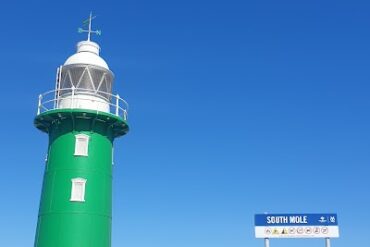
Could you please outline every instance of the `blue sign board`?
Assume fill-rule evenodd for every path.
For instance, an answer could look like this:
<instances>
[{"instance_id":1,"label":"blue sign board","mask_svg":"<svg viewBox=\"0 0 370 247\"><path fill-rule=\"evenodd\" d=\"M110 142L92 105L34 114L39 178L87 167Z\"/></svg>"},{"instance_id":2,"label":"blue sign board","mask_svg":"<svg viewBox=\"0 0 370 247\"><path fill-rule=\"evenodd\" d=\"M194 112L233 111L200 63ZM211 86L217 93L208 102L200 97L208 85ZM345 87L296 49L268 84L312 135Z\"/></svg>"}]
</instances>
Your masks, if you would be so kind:
<instances>
[{"instance_id":1,"label":"blue sign board","mask_svg":"<svg viewBox=\"0 0 370 247\"><path fill-rule=\"evenodd\" d=\"M255 226L338 226L337 214L255 214Z\"/></svg>"}]
</instances>

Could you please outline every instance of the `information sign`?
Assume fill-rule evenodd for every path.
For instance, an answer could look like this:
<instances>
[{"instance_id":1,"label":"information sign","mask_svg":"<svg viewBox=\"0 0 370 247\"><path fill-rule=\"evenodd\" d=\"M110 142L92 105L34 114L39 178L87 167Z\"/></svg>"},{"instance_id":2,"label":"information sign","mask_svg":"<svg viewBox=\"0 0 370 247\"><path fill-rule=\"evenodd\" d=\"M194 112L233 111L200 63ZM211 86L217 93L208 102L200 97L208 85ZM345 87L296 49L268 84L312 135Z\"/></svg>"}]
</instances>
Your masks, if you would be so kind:
<instances>
[{"instance_id":1,"label":"information sign","mask_svg":"<svg viewBox=\"0 0 370 247\"><path fill-rule=\"evenodd\" d=\"M339 238L339 231L337 214L255 214L255 234L256 238Z\"/></svg>"}]
</instances>

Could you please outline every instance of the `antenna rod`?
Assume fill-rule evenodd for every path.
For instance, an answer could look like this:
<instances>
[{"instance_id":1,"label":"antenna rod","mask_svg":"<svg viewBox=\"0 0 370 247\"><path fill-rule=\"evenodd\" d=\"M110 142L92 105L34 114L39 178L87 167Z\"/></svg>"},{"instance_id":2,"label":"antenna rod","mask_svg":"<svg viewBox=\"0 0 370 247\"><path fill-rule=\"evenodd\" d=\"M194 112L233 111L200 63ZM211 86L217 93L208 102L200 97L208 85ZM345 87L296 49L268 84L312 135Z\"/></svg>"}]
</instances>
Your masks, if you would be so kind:
<instances>
[{"instance_id":1,"label":"antenna rod","mask_svg":"<svg viewBox=\"0 0 370 247\"><path fill-rule=\"evenodd\" d=\"M92 12L90 12L89 20L88 35L88 41L90 41L91 32L92 30L91 31L92 25Z\"/></svg>"},{"instance_id":2,"label":"antenna rod","mask_svg":"<svg viewBox=\"0 0 370 247\"><path fill-rule=\"evenodd\" d=\"M97 30L93 31L92 28L92 20L96 18L96 16L94 16L93 17L92 12L90 12L89 18L84 21L83 24L84 26L88 24L88 26L87 30L83 29L84 28L79 28L78 31L80 33L88 33L87 40L87 41L91 41L91 34L101 35L101 30Z\"/></svg>"}]
</instances>

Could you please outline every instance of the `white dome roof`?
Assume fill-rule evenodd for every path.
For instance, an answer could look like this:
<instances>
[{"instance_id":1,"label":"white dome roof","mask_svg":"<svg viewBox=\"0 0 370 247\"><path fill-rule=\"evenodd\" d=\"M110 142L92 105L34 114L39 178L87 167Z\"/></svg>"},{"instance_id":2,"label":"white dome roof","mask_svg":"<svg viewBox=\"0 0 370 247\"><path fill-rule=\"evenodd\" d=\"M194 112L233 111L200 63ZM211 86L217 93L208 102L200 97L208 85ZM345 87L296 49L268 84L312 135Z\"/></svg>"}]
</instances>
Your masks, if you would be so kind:
<instances>
[{"instance_id":1,"label":"white dome roof","mask_svg":"<svg viewBox=\"0 0 370 247\"><path fill-rule=\"evenodd\" d=\"M82 41L77 44L77 53L76 53L71 56L65 61L64 65L79 64L89 64L99 66L109 70L108 64L99 55L100 48L99 45L94 42L88 41Z\"/></svg>"}]
</instances>

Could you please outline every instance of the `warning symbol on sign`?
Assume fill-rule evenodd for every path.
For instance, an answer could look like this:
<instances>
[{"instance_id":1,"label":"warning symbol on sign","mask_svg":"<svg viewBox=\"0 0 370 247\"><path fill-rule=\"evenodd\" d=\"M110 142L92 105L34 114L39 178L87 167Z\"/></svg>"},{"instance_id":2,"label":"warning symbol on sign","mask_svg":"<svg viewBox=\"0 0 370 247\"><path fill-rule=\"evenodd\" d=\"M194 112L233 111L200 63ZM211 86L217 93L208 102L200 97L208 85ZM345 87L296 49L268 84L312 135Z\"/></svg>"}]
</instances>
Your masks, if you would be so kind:
<instances>
[{"instance_id":1,"label":"warning symbol on sign","mask_svg":"<svg viewBox=\"0 0 370 247\"><path fill-rule=\"evenodd\" d=\"M279 230L278 229L274 229L273 232L273 234L280 234Z\"/></svg>"},{"instance_id":2,"label":"warning symbol on sign","mask_svg":"<svg viewBox=\"0 0 370 247\"><path fill-rule=\"evenodd\" d=\"M282 232L282 234L288 234L288 230L284 228Z\"/></svg>"},{"instance_id":3,"label":"warning symbol on sign","mask_svg":"<svg viewBox=\"0 0 370 247\"><path fill-rule=\"evenodd\" d=\"M290 228L289 229L289 234L295 234L296 229L292 227Z\"/></svg>"}]
</instances>

